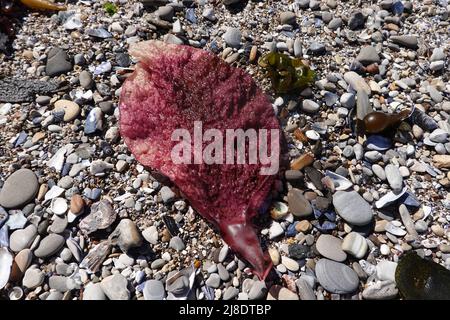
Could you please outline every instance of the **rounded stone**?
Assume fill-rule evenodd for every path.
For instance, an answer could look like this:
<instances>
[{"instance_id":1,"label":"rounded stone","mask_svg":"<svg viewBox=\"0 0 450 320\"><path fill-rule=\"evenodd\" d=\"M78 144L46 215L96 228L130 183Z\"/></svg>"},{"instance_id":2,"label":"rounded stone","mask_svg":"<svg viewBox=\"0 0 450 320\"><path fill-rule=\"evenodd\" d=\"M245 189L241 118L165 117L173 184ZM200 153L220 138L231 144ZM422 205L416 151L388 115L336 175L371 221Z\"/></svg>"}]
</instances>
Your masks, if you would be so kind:
<instances>
[{"instance_id":1,"label":"rounded stone","mask_svg":"<svg viewBox=\"0 0 450 320\"><path fill-rule=\"evenodd\" d=\"M30 225L25 228L20 230L17 230L12 233L10 237L10 249L15 252L18 252L26 248L30 247L37 234L37 230L36 226L32 225Z\"/></svg>"},{"instance_id":2,"label":"rounded stone","mask_svg":"<svg viewBox=\"0 0 450 320\"><path fill-rule=\"evenodd\" d=\"M353 292L358 288L359 282L358 274L345 264L326 259L320 259L316 264L315 269L316 275L318 280L321 285L326 290L332 293L341 294L345 294Z\"/></svg>"},{"instance_id":3,"label":"rounded stone","mask_svg":"<svg viewBox=\"0 0 450 320\"><path fill-rule=\"evenodd\" d=\"M129 290L127 289L128 283L127 279L121 274L115 274L104 278L101 282L101 288L107 297L111 300L129 300L130 296Z\"/></svg>"},{"instance_id":4,"label":"rounded stone","mask_svg":"<svg viewBox=\"0 0 450 320\"><path fill-rule=\"evenodd\" d=\"M146 300L162 300L166 297L166 293L162 282L157 280L149 280L145 282L143 293L145 301Z\"/></svg>"},{"instance_id":5,"label":"rounded stone","mask_svg":"<svg viewBox=\"0 0 450 320\"><path fill-rule=\"evenodd\" d=\"M240 47L241 37L241 31L237 28L233 28L231 27L227 29L228 30L224 33L223 38L224 40L228 46L236 48Z\"/></svg>"},{"instance_id":6,"label":"rounded stone","mask_svg":"<svg viewBox=\"0 0 450 320\"><path fill-rule=\"evenodd\" d=\"M346 261L347 255L342 249L342 240L331 235L321 234L317 240L316 244L316 248L319 253L326 258L339 262Z\"/></svg>"},{"instance_id":7,"label":"rounded stone","mask_svg":"<svg viewBox=\"0 0 450 320\"><path fill-rule=\"evenodd\" d=\"M212 273L205 282L206 285L212 288L218 288L220 285L221 280L219 275L216 273Z\"/></svg>"},{"instance_id":8,"label":"rounded stone","mask_svg":"<svg viewBox=\"0 0 450 320\"><path fill-rule=\"evenodd\" d=\"M7 208L14 208L21 207L26 204L33 200L36 195L38 191L39 186L37 178L33 171L26 169L20 169L7 178L0 192L0 206Z\"/></svg>"},{"instance_id":9,"label":"rounded stone","mask_svg":"<svg viewBox=\"0 0 450 320\"><path fill-rule=\"evenodd\" d=\"M312 214L313 213L313 209L309 201L306 199L301 190L294 188L288 192L288 204L290 212L295 216L300 217L306 217Z\"/></svg>"},{"instance_id":10,"label":"rounded stone","mask_svg":"<svg viewBox=\"0 0 450 320\"><path fill-rule=\"evenodd\" d=\"M24 277L22 281L23 286L31 290L39 286L44 282L45 276L43 272L39 269L35 268L31 268L26 271Z\"/></svg>"},{"instance_id":11,"label":"rounded stone","mask_svg":"<svg viewBox=\"0 0 450 320\"><path fill-rule=\"evenodd\" d=\"M368 247L366 239L358 233L356 232L350 232L344 239L342 243L342 250L355 257L359 259L363 258L367 252Z\"/></svg>"},{"instance_id":12,"label":"rounded stone","mask_svg":"<svg viewBox=\"0 0 450 320\"><path fill-rule=\"evenodd\" d=\"M373 217L372 209L370 205L355 191L346 192L344 191L337 191L333 196L333 204L335 208L337 213L345 220L349 223L358 226L363 226L369 224Z\"/></svg>"},{"instance_id":13,"label":"rounded stone","mask_svg":"<svg viewBox=\"0 0 450 320\"><path fill-rule=\"evenodd\" d=\"M102 289L100 283L89 283L85 288L83 292L83 300L106 300L107 298Z\"/></svg>"},{"instance_id":14,"label":"rounded stone","mask_svg":"<svg viewBox=\"0 0 450 320\"><path fill-rule=\"evenodd\" d=\"M281 263L289 270L293 272L297 272L299 269L300 268L298 263L295 260L285 256L284 256L282 257L281 258Z\"/></svg>"},{"instance_id":15,"label":"rounded stone","mask_svg":"<svg viewBox=\"0 0 450 320\"><path fill-rule=\"evenodd\" d=\"M64 238L60 235L56 234L51 234L46 237L42 239L38 247L34 252L34 255L39 258L44 258L52 255L56 253L61 249L65 242Z\"/></svg>"},{"instance_id":16,"label":"rounded stone","mask_svg":"<svg viewBox=\"0 0 450 320\"><path fill-rule=\"evenodd\" d=\"M81 110L78 104L72 101L63 99L55 102L54 107L55 111L64 111L64 121L67 122L73 121L80 113Z\"/></svg>"}]
</instances>

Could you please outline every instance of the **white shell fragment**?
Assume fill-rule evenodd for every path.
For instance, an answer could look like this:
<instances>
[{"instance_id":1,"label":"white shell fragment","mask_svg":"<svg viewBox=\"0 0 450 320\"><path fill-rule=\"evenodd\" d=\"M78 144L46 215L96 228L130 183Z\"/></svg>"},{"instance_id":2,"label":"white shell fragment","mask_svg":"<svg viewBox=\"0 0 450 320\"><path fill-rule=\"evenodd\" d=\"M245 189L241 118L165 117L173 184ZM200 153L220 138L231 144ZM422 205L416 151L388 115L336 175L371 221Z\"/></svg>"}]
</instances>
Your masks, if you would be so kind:
<instances>
[{"instance_id":1,"label":"white shell fragment","mask_svg":"<svg viewBox=\"0 0 450 320\"><path fill-rule=\"evenodd\" d=\"M67 202L64 198L58 197L59 198L54 198L51 203L51 208L52 212L58 215L64 215L67 211L68 210L68 206Z\"/></svg>"},{"instance_id":2,"label":"white shell fragment","mask_svg":"<svg viewBox=\"0 0 450 320\"><path fill-rule=\"evenodd\" d=\"M13 261L13 257L6 247L2 247L4 248L0 248L0 289L4 288L8 282L10 276L11 268Z\"/></svg>"},{"instance_id":3,"label":"white shell fragment","mask_svg":"<svg viewBox=\"0 0 450 320\"><path fill-rule=\"evenodd\" d=\"M343 191L348 189L353 186L353 183L349 180L342 176L331 171L329 171L327 170L325 174L328 177L333 181L335 188L335 190L339 191Z\"/></svg>"}]
</instances>

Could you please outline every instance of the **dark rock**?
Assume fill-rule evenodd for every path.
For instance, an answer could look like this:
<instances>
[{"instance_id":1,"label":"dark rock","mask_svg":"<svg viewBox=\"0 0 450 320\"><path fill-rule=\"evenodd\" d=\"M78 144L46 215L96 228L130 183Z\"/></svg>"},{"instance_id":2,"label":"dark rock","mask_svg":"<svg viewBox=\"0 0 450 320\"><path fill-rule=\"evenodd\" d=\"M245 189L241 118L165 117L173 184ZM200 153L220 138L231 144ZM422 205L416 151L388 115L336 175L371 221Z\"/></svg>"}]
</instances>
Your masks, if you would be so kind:
<instances>
[{"instance_id":1,"label":"dark rock","mask_svg":"<svg viewBox=\"0 0 450 320\"><path fill-rule=\"evenodd\" d=\"M352 30L362 29L364 26L365 22L365 18L363 14L361 12L357 11L352 14L349 19L348 24L349 29Z\"/></svg>"},{"instance_id":2,"label":"dark rock","mask_svg":"<svg viewBox=\"0 0 450 320\"><path fill-rule=\"evenodd\" d=\"M48 55L45 72L49 76L57 76L68 72L72 70L72 64L68 55L63 49L55 47L51 49Z\"/></svg>"},{"instance_id":3,"label":"dark rock","mask_svg":"<svg viewBox=\"0 0 450 320\"><path fill-rule=\"evenodd\" d=\"M0 81L0 102L8 102L12 103L29 102L33 101L35 95L42 95L51 93L56 92L59 87L60 87L59 83L53 81L49 81L29 80L13 78L5 78Z\"/></svg>"},{"instance_id":4,"label":"dark rock","mask_svg":"<svg viewBox=\"0 0 450 320\"><path fill-rule=\"evenodd\" d=\"M395 276L396 284L402 296L407 299L414 300L450 300L450 271L438 264L432 261L420 258L416 253L410 252L401 258L396 269Z\"/></svg>"}]
</instances>

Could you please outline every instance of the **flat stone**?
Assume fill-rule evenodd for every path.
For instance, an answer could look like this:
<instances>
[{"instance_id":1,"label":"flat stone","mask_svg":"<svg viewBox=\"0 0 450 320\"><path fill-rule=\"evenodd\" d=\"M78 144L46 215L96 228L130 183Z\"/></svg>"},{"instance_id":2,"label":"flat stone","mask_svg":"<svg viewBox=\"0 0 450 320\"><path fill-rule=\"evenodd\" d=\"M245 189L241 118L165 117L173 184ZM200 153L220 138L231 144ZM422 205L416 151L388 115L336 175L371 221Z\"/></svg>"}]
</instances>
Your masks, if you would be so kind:
<instances>
[{"instance_id":1,"label":"flat stone","mask_svg":"<svg viewBox=\"0 0 450 320\"><path fill-rule=\"evenodd\" d=\"M319 104L311 100L307 99L305 99L302 103L302 110L309 113L314 113L318 111L320 107Z\"/></svg>"},{"instance_id":2,"label":"flat stone","mask_svg":"<svg viewBox=\"0 0 450 320\"><path fill-rule=\"evenodd\" d=\"M128 289L127 290L128 283L127 279L123 275L119 274L115 274L104 278L101 282L101 288L107 297L111 300L130 300L130 293Z\"/></svg>"},{"instance_id":3,"label":"flat stone","mask_svg":"<svg viewBox=\"0 0 450 320\"><path fill-rule=\"evenodd\" d=\"M288 202L289 210L294 216L299 217L305 217L309 216L313 213L313 209L309 201L306 199L301 190L294 188L288 192Z\"/></svg>"},{"instance_id":4,"label":"flat stone","mask_svg":"<svg viewBox=\"0 0 450 320\"><path fill-rule=\"evenodd\" d=\"M285 11L280 13L280 20L281 24L288 24L292 25L295 24L296 20L296 16L294 12L289 11Z\"/></svg>"},{"instance_id":5,"label":"flat stone","mask_svg":"<svg viewBox=\"0 0 450 320\"><path fill-rule=\"evenodd\" d=\"M387 180L392 189L393 189L394 193L399 193L403 188L403 178L400 172L398 167L392 164L388 164L385 168L385 172Z\"/></svg>"},{"instance_id":6,"label":"flat stone","mask_svg":"<svg viewBox=\"0 0 450 320\"><path fill-rule=\"evenodd\" d=\"M395 225L391 222L387 222L385 226L385 230L391 234L396 236L401 237L406 235L406 231L399 227Z\"/></svg>"},{"instance_id":7,"label":"flat stone","mask_svg":"<svg viewBox=\"0 0 450 320\"><path fill-rule=\"evenodd\" d=\"M435 61L430 63L430 70L435 71L439 71L443 69L444 69L445 65L445 61Z\"/></svg>"},{"instance_id":8,"label":"flat stone","mask_svg":"<svg viewBox=\"0 0 450 320\"><path fill-rule=\"evenodd\" d=\"M341 248L342 244L342 240L331 235L321 234L317 240L316 244L316 248L319 253L326 258L339 262L346 261L347 255Z\"/></svg>"},{"instance_id":9,"label":"flat stone","mask_svg":"<svg viewBox=\"0 0 450 320\"><path fill-rule=\"evenodd\" d=\"M174 281L170 283L172 284L166 284L166 287L167 291L174 295L180 296L181 295L186 294L186 293L189 289L189 280L187 276L180 276Z\"/></svg>"},{"instance_id":10,"label":"flat stone","mask_svg":"<svg viewBox=\"0 0 450 320\"><path fill-rule=\"evenodd\" d=\"M342 243L342 250L350 254L358 259L362 258L366 255L368 247L366 239L358 233L356 232L350 232L344 239Z\"/></svg>"},{"instance_id":11,"label":"flat stone","mask_svg":"<svg viewBox=\"0 0 450 320\"><path fill-rule=\"evenodd\" d=\"M326 53L326 48L324 44L320 42L316 41L312 41L308 49L309 52L314 55L322 55Z\"/></svg>"},{"instance_id":12,"label":"flat stone","mask_svg":"<svg viewBox=\"0 0 450 320\"><path fill-rule=\"evenodd\" d=\"M72 101L63 99L55 102L54 107L55 107L55 111L64 111L64 121L67 122L73 121L80 113L81 110L78 104Z\"/></svg>"},{"instance_id":13,"label":"flat stone","mask_svg":"<svg viewBox=\"0 0 450 320\"><path fill-rule=\"evenodd\" d=\"M158 9L155 13L160 19L171 22L174 15L174 8L171 6L162 6L158 8Z\"/></svg>"},{"instance_id":14,"label":"flat stone","mask_svg":"<svg viewBox=\"0 0 450 320\"><path fill-rule=\"evenodd\" d=\"M434 48L432 54L430 58L430 62L434 62L438 61L445 60L446 56L444 50L445 49L438 47L440 48Z\"/></svg>"},{"instance_id":15,"label":"flat stone","mask_svg":"<svg viewBox=\"0 0 450 320\"><path fill-rule=\"evenodd\" d=\"M415 228L414 223L411 217L410 213L407 208L403 203L399 207L399 212L402 222L406 229L409 234L415 238L417 238L418 234Z\"/></svg>"},{"instance_id":16,"label":"flat stone","mask_svg":"<svg viewBox=\"0 0 450 320\"><path fill-rule=\"evenodd\" d=\"M180 237L176 236L171 238L169 243L169 247L174 249L177 251L181 251L185 249L185 245L183 241Z\"/></svg>"},{"instance_id":17,"label":"flat stone","mask_svg":"<svg viewBox=\"0 0 450 320\"><path fill-rule=\"evenodd\" d=\"M205 282L206 285L212 288L213 288L217 289L220 285L221 280L219 275L216 273L212 273Z\"/></svg>"},{"instance_id":18,"label":"flat stone","mask_svg":"<svg viewBox=\"0 0 450 320\"><path fill-rule=\"evenodd\" d=\"M79 224L80 229L87 234L90 234L98 230L103 230L107 228L112 225L115 221L117 217L117 213L114 209L109 201L105 199L98 202L94 203L91 207L90 213L81 220Z\"/></svg>"},{"instance_id":19,"label":"flat stone","mask_svg":"<svg viewBox=\"0 0 450 320\"><path fill-rule=\"evenodd\" d=\"M372 220L373 214L371 206L355 191L345 192L347 191L337 191L333 196L333 204L335 208L337 213L345 220L349 223L358 226L363 226L368 224Z\"/></svg>"},{"instance_id":20,"label":"flat stone","mask_svg":"<svg viewBox=\"0 0 450 320\"><path fill-rule=\"evenodd\" d=\"M147 241L151 244L156 245L158 242L159 237L157 229L155 226L151 226L147 228L142 232L142 235L146 241Z\"/></svg>"},{"instance_id":21,"label":"flat stone","mask_svg":"<svg viewBox=\"0 0 450 320\"><path fill-rule=\"evenodd\" d=\"M391 36L390 39L393 43L412 49L416 49L418 46L418 40L416 36L406 35L402 35L398 36Z\"/></svg>"},{"instance_id":22,"label":"flat stone","mask_svg":"<svg viewBox=\"0 0 450 320\"><path fill-rule=\"evenodd\" d=\"M430 133L429 138L432 141L436 143L445 143L447 142L448 134L445 130L439 128Z\"/></svg>"},{"instance_id":23,"label":"flat stone","mask_svg":"<svg viewBox=\"0 0 450 320\"><path fill-rule=\"evenodd\" d=\"M297 57L297 58L302 56L303 55L302 50L302 43L300 38L296 38L294 41L293 50L294 48L294 56Z\"/></svg>"},{"instance_id":24,"label":"flat stone","mask_svg":"<svg viewBox=\"0 0 450 320\"><path fill-rule=\"evenodd\" d=\"M296 281L296 284L298 288L299 295L301 300L316 300L316 296L313 289L312 288L309 284L304 278L300 277L301 278Z\"/></svg>"},{"instance_id":25,"label":"flat stone","mask_svg":"<svg viewBox=\"0 0 450 320\"><path fill-rule=\"evenodd\" d=\"M100 283L95 283L89 282L85 287L83 293L83 300L106 300L107 298L103 291Z\"/></svg>"},{"instance_id":26,"label":"flat stone","mask_svg":"<svg viewBox=\"0 0 450 320\"><path fill-rule=\"evenodd\" d=\"M293 292L287 288L283 287L279 285L274 285L269 289L268 293L267 300L299 300L299 296L294 292Z\"/></svg>"},{"instance_id":27,"label":"flat stone","mask_svg":"<svg viewBox=\"0 0 450 320\"><path fill-rule=\"evenodd\" d=\"M34 172L28 169L20 169L9 176L4 183L2 188L0 191L0 206L7 208L16 208L21 207L30 202L34 199L38 191L39 186L37 178Z\"/></svg>"},{"instance_id":28,"label":"flat stone","mask_svg":"<svg viewBox=\"0 0 450 320\"><path fill-rule=\"evenodd\" d=\"M281 263L289 270L293 272L297 272L298 271L300 267L297 261L295 261L295 260L285 256L282 256L281 259Z\"/></svg>"},{"instance_id":29,"label":"flat stone","mask_svg":"<svg viewBox=\"0 0 450 320\"><path fill-rule=\"evenodd\" d=\"M15 231L11 234L10 239L10 249L15 252L18 252L22 250L30 247L37 234L37 229L34 225L30 225L25 228L26 229L18 230Z\"/></svg>"},{"instance_id":30,"label":"flat stone","mask_svg":"<svg viewBox=\"0 0 450 320\"><path fill-rule=\"evenodd\" d=\"M51 234L42 239L38 247L34 252L34 255L39 258L45 258L50 256L58 252L63 246L65 242L64 238L60 235L56 234Z\"/></svg>"},{"instance_id":31,"label":"flat stone","mask_svg":"<svg viewBox=\"0 0 450 320\"><path fill-rule=\"evenodd\" d=\"M372 170L375 175L382 181L386 180L386 174L384 170L380 165L376 164L372 165Z\"/></svg>"},{"instance_id":32,"label":"flat stone","mask_svg":"<svg viewBox=\"0 0 450 320\"><path fill-rule=\"evenodd\" d=\"M350 293L355 291L358 288L359 282L358 274L345 264L326 259L320 259L316 264L315 268L315 272L318 280L321 286L331 293L344 294Z\"/></svg>"},{"instance_id":33,"label":"flat stone","mask_svg":"<svg viewBox=\"0 0 450 320\"><path fill-rule=\"evenodd\" d=\"M143 291L144 299L147 300L162 300L166 297L166 293L162 282L157 280L149 280L145 282L145 283Z\"/></svg>"},{"instance_id":34,"label":"flat stone","mask_svg":"<svg viewBox=\"0 0 450 320\"><path fill-rule=\"evenodd\" d=\"M338 17L334 17L336 18L331 19L331 21L329 21L327 27L332 30L336 30L341 27L342 23L342 19Z\"/></svg>"},{"instance_id":35,"label":"flat stone","mask_svg":"<svg viewBox=\"0 0 450 320\"><path fill-rule=\"evenodd\" d=\"M354 94L352 93L344 93L340 98L340 102L342 106L348 109L352 109L354 107L356 103L356 99Z\"/></svg>"},{"instance_id":36,"label":"flat stone","mask_svg":"<svg viewBox=\"0 0 450 320\"><path fill-rule=\"evenodd\" d=\"M14 258L14 262L12 270L11 278L17 279L17 280L21 278L31 264L33 257L33 255L30 249L23 249L19 253L18 252ZM17 272L17 274L13 273Z\"/></svg>"},{"instance_id":37,"label":"flat stone","mask_svg":"<svg viewBox=\"0 0 450 320\"><path fill-rule=\"evenodd\" d=\"M368 65L374 63L380 63L380 58L376 50L373 46L366 46L362 47L356 59L364 65Z\"/></svg>"},{"instance_id":38,"label":"flat stone","mask_svg":"<svg viewBox=\"0 0 450 320\"><path fill-rule=\"evenodd\" d=\"M371 91L370 87L362 77L355 72L353 71L349 71L344 74L344 80L352 87L354 91L358 92L360 90L364 91L367 95L371 95Z\"/></svg>"},{"instance_id":39,"label":"flat stone","mask_svg":"<svg viewBox=\"0 0 450 320\"><path fill-rule=\"evenodd\" d=\"M223 38L226 44L231 47L235 48L239 48L240 47L241 37L241 31L237 28L229 27L225 33L224 32Z\"/></svg>"},{"instance_id":40,"label":"flat stone","mask_svg":"<svg viewBox=\"0 0 450 320\"><path fill-rule=\"evenodd\" d=\"M26 271L22 280L22 285L27 288L31 290L32 290L38 287L43 284L45 277L44 273L39 269L37 268L31 268Z\"/></svg>"},{"instance_id":41,"label":"flat stone","mask_svg":"<svg viewBox=\"0 0 450 320\"><path fill-rule=\"evenodd\" d=\"M53 48L49 51L48 55L45 71L47 75L51 77L60 75L68 72L72 70L72 64L66 52L60 48Z\"/></svg>"}]
</instances>

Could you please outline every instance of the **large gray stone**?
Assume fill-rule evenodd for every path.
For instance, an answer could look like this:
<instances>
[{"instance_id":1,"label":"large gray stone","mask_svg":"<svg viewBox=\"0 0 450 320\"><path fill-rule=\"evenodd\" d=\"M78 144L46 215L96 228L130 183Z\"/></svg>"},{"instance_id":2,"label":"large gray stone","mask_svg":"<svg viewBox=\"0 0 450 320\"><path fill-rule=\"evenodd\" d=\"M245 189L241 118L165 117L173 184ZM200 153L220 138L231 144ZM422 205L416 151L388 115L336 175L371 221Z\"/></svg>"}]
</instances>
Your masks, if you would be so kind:
<instances>
[{"instance_id":1,"label":"large gray stone","mask_svg":"<svg viewBox=\"0 0 450 320\"><path fill-rule=\"evenodd\" d=\"M26 169L20 169L7 178L0 192L0 206L7 208L14 208L21 207L26 204L33 200L38 190L39 186L37 178L33 171Z\"/></svg>"},{"instance_id":2,"label":"large gray stone","mask_svg":"<svg viewBox=\"0 0 450 320\"><path fill-rule=\"evenodd\" d=\"M355 191L345 192L347 191L337 191L333 196L333 204L335 208L337 213L345 220L349 223L354 225L359 226L367 225L372 219L373 215L371 206Z\"/></svg>"},{"instance_id":3,"label":"large gray stone","mask_svg":"<svg viewBox=\"0 0 450 320\"><path fill-rule=\"evenodd\" d=\"M316 264L315 270L317 278L322 287L326 290L332 293L343 294L354 292L358 288L359 282L358 274L345 264L326 259L320 259Z\"/></svg>"}]
</instances>

